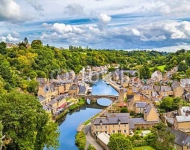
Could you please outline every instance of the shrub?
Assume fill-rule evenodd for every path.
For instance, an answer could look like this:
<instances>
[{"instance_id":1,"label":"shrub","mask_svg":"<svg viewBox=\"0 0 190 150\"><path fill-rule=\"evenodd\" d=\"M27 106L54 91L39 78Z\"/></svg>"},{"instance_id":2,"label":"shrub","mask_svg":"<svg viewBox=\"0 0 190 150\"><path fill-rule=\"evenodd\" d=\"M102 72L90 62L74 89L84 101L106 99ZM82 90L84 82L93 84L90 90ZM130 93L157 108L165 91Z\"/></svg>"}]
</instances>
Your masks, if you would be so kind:
<instances>
[{"instance_id":1,"label":"shrub","mask_svg":"<svg viewBox=\"0 0 190 150\"><path fill-rule=\"evenodd\" d=\"M75 137L75 143L77 146L79 150L84 150L86 145L86 137L84 133L84 132L81 131L77 133Z\"/></svg>"}]
</instances>

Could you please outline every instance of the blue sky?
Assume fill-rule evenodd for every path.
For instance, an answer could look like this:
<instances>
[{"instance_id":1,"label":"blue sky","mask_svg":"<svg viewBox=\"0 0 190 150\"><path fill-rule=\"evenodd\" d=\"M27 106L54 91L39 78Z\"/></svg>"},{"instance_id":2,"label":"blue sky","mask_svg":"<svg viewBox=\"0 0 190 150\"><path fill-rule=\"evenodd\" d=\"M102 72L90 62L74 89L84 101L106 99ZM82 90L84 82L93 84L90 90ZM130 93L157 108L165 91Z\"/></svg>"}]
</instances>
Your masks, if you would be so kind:
<instances>
[{"instance_id":1,"label":"blue sky","mask_svg":"<svg viewBox=\"0 0 190 150\"><path fill-rule=\"evenodd\" d=\"M0 41L3 41L17 43L22 41L26 36L30 42L35 39L39 39L43 41L43 43L66 48L70 45L74 45L102 49L104 48L109 49L122 49L126 50L139 49L152 49L160 51L175 51L178 49L189 49L190 43L190 0L136 0L134 1L128 0L53 0L0 0Z\"/></svg>"}]
</instances>

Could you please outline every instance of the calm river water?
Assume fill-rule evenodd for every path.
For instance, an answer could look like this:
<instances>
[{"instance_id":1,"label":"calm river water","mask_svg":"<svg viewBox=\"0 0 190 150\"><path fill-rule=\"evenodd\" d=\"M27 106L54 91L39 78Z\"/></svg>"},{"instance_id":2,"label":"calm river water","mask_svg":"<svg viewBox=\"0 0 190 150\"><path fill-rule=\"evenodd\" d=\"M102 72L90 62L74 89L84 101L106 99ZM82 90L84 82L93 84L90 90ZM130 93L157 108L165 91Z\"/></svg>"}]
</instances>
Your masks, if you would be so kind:
<instances>
[{"instance_id":1,"label":"calm river water","mask_svg":"<svg viewBox=\"0 0 190 150\"><path fill-rule=\"evenodd\" d=\"M80 110L73 112L75 113L69 114L67 115L65 120L61 123L59 127L60 133L59 142L60 140L60 146L59 150L78 150L78 149L75 145L75 140L76 130L79 124L83 123L86 119L87 120L101 111L101 109L93 108L88 108L88 106L84 106ZM104 80L99 80L99 81L95 83L92 87L92 94L97 95L105 94L108 95L118 95L118 92L109 85L108 85L102 81ZM107 106L111 104L111 101L107 99L99 99L98 102L98 104L105 106Z\"/></svg>"}]
</instances>

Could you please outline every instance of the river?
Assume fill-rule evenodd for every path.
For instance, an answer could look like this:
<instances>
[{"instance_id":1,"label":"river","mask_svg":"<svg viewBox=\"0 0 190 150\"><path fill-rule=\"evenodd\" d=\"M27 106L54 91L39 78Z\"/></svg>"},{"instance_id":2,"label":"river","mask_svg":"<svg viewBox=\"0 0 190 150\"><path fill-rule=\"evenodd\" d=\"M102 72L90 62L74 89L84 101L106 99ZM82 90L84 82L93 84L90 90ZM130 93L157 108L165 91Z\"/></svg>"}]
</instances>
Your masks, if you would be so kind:
<instances>
[{"instance_id":1,"label":"river","mask_svg":"<svg viewBox=\"0 0 190 150\"><path fill-rule=\"evenodd\" d=\"M67 114L67 115L64 121L60 124L59 128L60 132L60 138L59 136L60 145L59 150L78 150L78 149L75 144L75 140L76 130L79 124L83 123L86 119L87 120L101 111L101 109L93 108L88 108L88 106L85 106L80 109L81 110L76 111L71 114ZM99 81L92 85L92 94L97 95L105 94L108 95L118 95L118 92L109 85L108 85L102 81L104 80L99 80ZM111 101L107 99L99 99L98 102L98 104L105 106L107 106L111 104Z\"/></svg>"}]
</instances>

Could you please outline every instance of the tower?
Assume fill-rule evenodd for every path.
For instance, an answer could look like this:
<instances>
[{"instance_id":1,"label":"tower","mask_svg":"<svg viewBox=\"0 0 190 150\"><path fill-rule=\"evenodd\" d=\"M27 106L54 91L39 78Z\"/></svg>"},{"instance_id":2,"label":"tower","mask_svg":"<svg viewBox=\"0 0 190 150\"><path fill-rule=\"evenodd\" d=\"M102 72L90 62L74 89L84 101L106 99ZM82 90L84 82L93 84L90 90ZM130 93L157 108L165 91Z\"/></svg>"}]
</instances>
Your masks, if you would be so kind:
<instances>
[{"instance_id":1,"label":"tower","mask_svg":"<svg viewBox=\"0 0 190 150\"><path fill-rule=\"evenodd\" d=\"M120 102L124 102L125 98L127 97L126 90L125 88L121 87L119 91L119 100Z\"/></svg>"}]
</instances>

